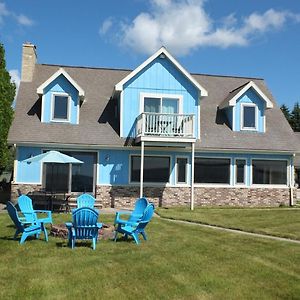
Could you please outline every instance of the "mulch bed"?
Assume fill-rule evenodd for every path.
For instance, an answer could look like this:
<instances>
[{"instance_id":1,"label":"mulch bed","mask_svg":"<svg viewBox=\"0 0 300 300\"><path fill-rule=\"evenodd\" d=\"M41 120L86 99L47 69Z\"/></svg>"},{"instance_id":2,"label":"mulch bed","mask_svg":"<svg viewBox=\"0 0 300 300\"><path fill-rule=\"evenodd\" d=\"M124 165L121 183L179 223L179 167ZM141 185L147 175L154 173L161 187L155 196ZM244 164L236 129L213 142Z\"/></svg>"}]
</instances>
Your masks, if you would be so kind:
<instances>
[{"instance_id":1,"label":"mulch bed","mask_svg":"<svg viewBox=\"0 0 300 300\"><path fill-rule=\"evenodd\" d=\"M50 235L61 238L66 239L68 238L68 230L65 225L66 224L56 224L51 226ZM98 239L101 239L106 240L115 238L114 237L115 232L115 228L113 225L103 224L103 226L99 231L98 235Z\"/></svg>"}]
</instances>

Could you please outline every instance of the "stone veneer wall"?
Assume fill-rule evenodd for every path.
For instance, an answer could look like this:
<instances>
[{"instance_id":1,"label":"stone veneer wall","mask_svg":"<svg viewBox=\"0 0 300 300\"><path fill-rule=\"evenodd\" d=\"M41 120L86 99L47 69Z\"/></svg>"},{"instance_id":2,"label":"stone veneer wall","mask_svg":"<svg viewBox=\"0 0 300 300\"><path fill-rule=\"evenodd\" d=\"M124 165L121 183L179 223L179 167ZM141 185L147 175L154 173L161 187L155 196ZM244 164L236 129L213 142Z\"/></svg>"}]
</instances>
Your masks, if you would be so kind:
<instances>
[{"instance_id":1,"label":"stone veneer wall","mask_svg":"<svg viewBox=\"0 0 300 300\"><path fill-rule=\"evenodd\" d=\"M205 187L195 187L194 193L195 205L198 206L240 206L244 207L265 206L269 206L290 205L290 188L227 188ZM133 207L135 201L139 196L139 187L119 186L97 186L96 199L100 202L102 207L114 207L118 208L123 207ZM144 187L144 195L157 206L167 207L178 206L186 206L190 205L190 188L186 187ZM296 195L296 190L294 190L294 195Z\"/></svg>"},{"instance_id":2,"label":"stone veneer wall","mask_svg":"<svg viewBox=\"0 0 300 300\"><path fill-rule=\"evenodd\" d=\"M290 188L227 188L205 187L195 187L194 196L196 206L240 206L244 207L265 206L269 206L290 205ZM139 186L102 186L98 185L96 188L96 198L100 207L133 208L136 199L139 197ZM190 187L144 187L144 195L157 206L165 207L180 206L190 206ZM18 195L18 189L24 194L42 189L42 185L25 184L15 184L11 183L11 197L12 201L16 202ZM296 189L294 189L294 199L296 199Z\"/></svg>"},{"instance_id":3,"label":"stone veneer wall","mask_svg":"<svg viewBox=\"0 0 300 300\"><path fill-rule=\"evenodd\" d=\"M19 195L18 189L22 194L26 194L25 195L31 192L37 191L41 190L42 186L43 185L33 184L19 184L11 183L11 200L14 202L16 202Z\"/></svg>"}]
</instances>

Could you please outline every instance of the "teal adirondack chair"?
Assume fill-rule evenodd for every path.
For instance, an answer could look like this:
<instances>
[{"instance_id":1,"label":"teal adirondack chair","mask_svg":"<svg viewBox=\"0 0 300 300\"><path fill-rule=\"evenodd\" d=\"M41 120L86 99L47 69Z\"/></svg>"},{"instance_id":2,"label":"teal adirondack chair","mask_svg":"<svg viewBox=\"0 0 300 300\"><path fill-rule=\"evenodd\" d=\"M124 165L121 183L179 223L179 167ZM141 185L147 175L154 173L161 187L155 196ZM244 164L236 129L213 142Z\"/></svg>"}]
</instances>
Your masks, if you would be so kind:
<instances>
[{"instance_id":1,"label":"teal adirondack chair","mask_svg":"<svg viewBox=\"0 0 300 300\"><path fill-rule=\"evenodd\" d=\"M33 224L37 222L45 224L50 223L52 224L52 215L51 211L47 210L34 210L33 207L31 198L25 195L22 195L18 197L18 205L23 215L26 222L30 222ZM37 214L41 214L46 215L44 214L48 215L40 218L39 218Z\"/></svg>"},{"instance_id":2,"label":"teal adirondack chair","mask_svg":"<svg viewBox=\"0 0 300 300\"><path fill-rule=\"evenodd\" d=\"M69 245L73 249L75 245L76 240L92 240L93 250L95 250L98 236L98 232L102 225L101 223L97 223L99 214L98 212L91 208L86 207L82 207L77 209L72 212L72 222L65 223L68 230L68 235Z\"/></svg>"},{"instance_id":3,"label":"teal adirondack chair","mask_svg":"<svg viewBox=\"0 0 300 300\"><path fill-rule=\"evenodd\" d=\"M83 193L85 194L80 195L77 199L77 208L85 207L94 208L95 198L89 194Z\"/></svg>"},{"instance_id":4,"label":"teal adirondack chair","mask_svg":"<svg viewBox=\"0 0 300 300\"><path fill-rule=\"evenodd\" d=\"M35 235L37 239L42 230L44 232L45 240L48 241L48 235L43 223L38 222L40 223L32 224L31 222L25 223L27 222L21 222L18 215L17 211L14 205L9 201L8 203L7 201L7 210L10 217L14 223L17 229L16 230L14 237L15 240L19 234L22 233L21 239L20 240L20 244L23 244L29 235L30 236Z\"/></svg>"},{"instance_id":5,"label":"teal adirondack chair","mask_svg":"<svg viewBox=\"0 0 300 300\"><path fill-rule=\"evenodd\" d=\"M116 230L114 239L116 242L118 233L124 234L125 238L129 237L128 236L128 235L132 236L136 243L136 245L140 243L138 235L140 234L143 236L144 240L148 240L145 232L145 228L152 218L152 217L154 213L154 206L153 204L149 204L145 210L143 216L140 221L129 223L129 221L126 225L118 224Z\"/></svg>"},{"instance_id":6,"label":"teal adirondack chair","mask_svg":"<svg viewBox=\"0 0 300 300\"><path fill-rule=\"evenodd\" d=\"M149 203L147 199L143 197L138 199L137 199L135 203L135 207L133 211L132 212L128 211L120 211L116 212L116 214L114 224L116 225L120 224L125 225L129 222L130 223L139 221L142 217L146 208L147 207ZM123 216L125 215L129 216L127 220L121 218L121 216Z\"/></svg>"}]
</instances>

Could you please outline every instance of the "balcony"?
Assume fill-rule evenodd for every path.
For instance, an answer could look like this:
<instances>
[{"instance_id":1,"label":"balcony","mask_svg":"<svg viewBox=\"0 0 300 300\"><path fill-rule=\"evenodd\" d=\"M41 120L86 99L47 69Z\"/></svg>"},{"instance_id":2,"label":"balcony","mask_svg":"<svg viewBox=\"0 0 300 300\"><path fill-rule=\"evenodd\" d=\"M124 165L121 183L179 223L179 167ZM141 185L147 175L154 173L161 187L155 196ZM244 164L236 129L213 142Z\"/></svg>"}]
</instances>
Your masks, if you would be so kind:
<instances>
[{"instance_id":1,"label":"balcony","mask_svg":"<svg viewBox=\"0 0 300 300\"><path fill-rule=\"evenodd\" d=\"M194 127L195 122L194 119L194 115L190 114L174 114L152 113L142 113L137 117L136 128L136 138L137 142L142 141L155 141L178 142L190 142L195 140Z\"/></svg>"}]
</instances>

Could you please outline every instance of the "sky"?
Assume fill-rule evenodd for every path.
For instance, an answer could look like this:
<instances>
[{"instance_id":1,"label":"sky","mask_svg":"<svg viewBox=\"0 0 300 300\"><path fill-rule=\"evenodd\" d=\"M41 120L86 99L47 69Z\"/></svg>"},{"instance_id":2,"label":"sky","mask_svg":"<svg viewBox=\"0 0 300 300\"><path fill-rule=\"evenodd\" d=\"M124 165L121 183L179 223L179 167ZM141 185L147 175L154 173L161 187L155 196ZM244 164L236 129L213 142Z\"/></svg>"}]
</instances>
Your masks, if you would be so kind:
<instances>
[{"instance_id":1,"label":"sky","mask_svg":"<svg viewBox=\"0 0 300 300\"><path fill-rule=\"evenodd\" d=\"M7 68L17 85L20 79L22 44L27 41L36 45L39 63L82 66L134 69L161 47L165 46L181 65L191 73L253 77L264 78L268 86L279 105L285 104L291 109L300 98L300 0L225 0L100 0L75 1L71 0L0 0L0 42L5 46Z\"/></svg>"}]
</instances>

